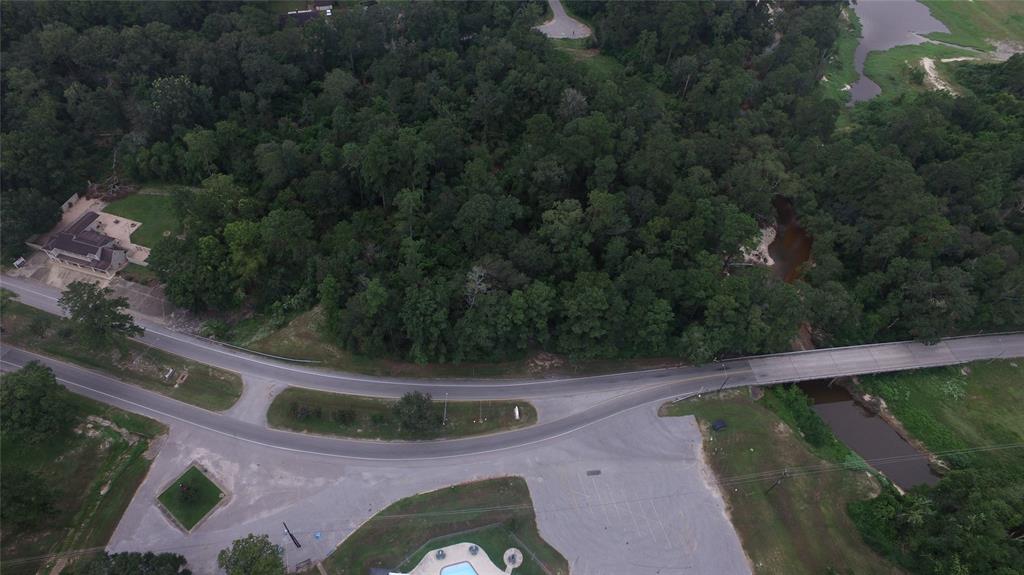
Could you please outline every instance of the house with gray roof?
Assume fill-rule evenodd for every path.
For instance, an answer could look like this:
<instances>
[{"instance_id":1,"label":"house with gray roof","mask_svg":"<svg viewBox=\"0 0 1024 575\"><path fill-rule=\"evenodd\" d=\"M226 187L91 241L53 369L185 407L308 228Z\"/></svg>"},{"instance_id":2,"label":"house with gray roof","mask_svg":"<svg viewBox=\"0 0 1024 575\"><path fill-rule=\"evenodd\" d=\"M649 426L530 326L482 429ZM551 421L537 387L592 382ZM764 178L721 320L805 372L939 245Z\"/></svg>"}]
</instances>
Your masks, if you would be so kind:
<instances>
[{"instance_id":1,"label":"house with gray roof","mask_svg":"<svg viewBox=\"0 0 1024 575\"><path fill-rule=\"evenodd\" d=\"M42 246L43 250L52 261L74 268L111 278L127 264L126 251L118 245L115 239L103 233L97 229L99 214L93 211L87 211L67 227L51 236Z\"/></svg>"}]
</instances>

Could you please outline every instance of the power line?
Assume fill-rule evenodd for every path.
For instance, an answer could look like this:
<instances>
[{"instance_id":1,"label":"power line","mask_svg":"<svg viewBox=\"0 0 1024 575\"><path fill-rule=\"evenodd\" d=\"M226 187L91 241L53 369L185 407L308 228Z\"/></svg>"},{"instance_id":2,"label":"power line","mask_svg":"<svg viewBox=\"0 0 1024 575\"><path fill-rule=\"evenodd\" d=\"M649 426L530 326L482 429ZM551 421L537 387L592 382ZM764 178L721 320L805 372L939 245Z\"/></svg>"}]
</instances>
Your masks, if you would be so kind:
<instances>
[{"instance_id":1,"label":"power line","mask_svg":"<svg viewBox=\"0 0 1024 575\"><path fill-rule=\"evenodd\" d=\"M362 517L335 517L330 520L336 523L342 521L357 521L363 524L369 521L402 520L420 518L457 516L467 514L526 511L533 510L535 515L558 513L586 508L601 508L624 504L661 501L707 492L703 489L690 489L654 496L629 498L582 505L578 504L540 510L533 509L532 503L515 504L408 513L376 514L368 520ZM926 454L917 453L897 456L861 459L847 463L828 463L796 467L777 468L754 473L726 476L716 481L719 487L734 487L776 480L780 478L792 478L841 471L862 469L863 463L882 465L928 458ZM986 445L932 452L936 456L984 452L1024 448L1024 442ZM41 561L95 552L103 548L91 548L86 550L49 554L7 561L3 564L17 564ZM153 552L170 552L215 546L224 547L232 540L224 539L219 542L198 543L149 549ZM359 528L339 527L292 531L294 535L309 535L319 532L353 532Z\"/></svg>"}]
</instances>

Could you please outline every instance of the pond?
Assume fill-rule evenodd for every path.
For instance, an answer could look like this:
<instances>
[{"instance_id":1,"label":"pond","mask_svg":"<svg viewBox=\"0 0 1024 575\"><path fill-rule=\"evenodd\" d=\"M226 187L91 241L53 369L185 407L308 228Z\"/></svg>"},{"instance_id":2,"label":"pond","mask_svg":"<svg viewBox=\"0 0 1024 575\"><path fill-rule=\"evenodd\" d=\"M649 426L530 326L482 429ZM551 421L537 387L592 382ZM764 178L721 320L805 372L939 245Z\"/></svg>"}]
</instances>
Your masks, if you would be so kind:
<instances>
[{"instance_id":1,"label":"pond","mask_svg":"<svg viewBox=\"0 0 1024 575\"><path fill-rule=\"evenodd\" d=\"M922 35L933 32L949 32L948 28L940 21L932 16L928 8L916 0L859 0L852 5L861 22L862 30L862 38L855 52L854 59L854 67L861 77L850 87L851 104L870 99L878 95L881 91L878 85L863 74L864 64L868 53L875 51L884 51L900 45L919 44L927 40Z\"/></svg>"},{"instance_id":2,"label":"pond","mask_svg":"<svg viewBox=\"0 0 1024 575\"><path fill-rule=\"evenodd\" d=\"M934 485L940 479L931 469L927 457L906 441L883 419L871 413L857 403L842 386L830 385L828 381L811 381L797 385L814 400L813 409L829 426L837 438L863 458L895 484L904 489L923 484Z\"/></svg>"}]
</instances>

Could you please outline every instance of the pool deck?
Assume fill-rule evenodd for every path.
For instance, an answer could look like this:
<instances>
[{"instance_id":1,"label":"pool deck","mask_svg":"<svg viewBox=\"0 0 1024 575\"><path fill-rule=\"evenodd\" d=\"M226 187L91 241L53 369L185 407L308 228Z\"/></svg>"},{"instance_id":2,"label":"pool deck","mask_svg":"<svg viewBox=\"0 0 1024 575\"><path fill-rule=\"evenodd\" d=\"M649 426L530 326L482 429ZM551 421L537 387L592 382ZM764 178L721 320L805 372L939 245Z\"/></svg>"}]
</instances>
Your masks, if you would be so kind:
<instances>
[{"instance_id":1,"label":"pool deck","mask_svg":"<svg viewBox=\"0 0 1024 575\"><path fill-rule=\"evenodd\" d=\"M514 565L509 565L503 570L497 567L483 550L479 548L475 555L470 552L473 543L464 542L429 552L408 575L440 575L443 569L464 563L470 564L477 575L508 575L521 564L521 559ZM502 555L507 556L513 551L517 552L517 557L521 558L522 554L511 548ZM443 559L437 559L438 551L443 551Z\"/></svg>"}]
</instances>

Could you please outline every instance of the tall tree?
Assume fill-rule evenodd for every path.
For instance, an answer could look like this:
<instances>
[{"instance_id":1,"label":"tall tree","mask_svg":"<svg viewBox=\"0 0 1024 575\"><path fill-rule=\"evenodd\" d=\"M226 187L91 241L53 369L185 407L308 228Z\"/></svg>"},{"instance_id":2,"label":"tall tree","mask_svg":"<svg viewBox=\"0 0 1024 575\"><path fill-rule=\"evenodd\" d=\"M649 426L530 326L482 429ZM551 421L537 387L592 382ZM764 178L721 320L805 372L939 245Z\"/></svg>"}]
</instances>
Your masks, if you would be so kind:
<instances>
[{"instance_id":1,"label":"tall tree","mask_svg":"<svg viewBox=\"0 0 1024 575\"><path fill-rule=\"evenodd\" d=\"M243 538L235 540L230 548L221 550L218 555L217 560L218 566L225 571L227 575L282 575L286 572L283 557L283 549L278 545L272 543L267 535L260 535L250 534Z\"/></svg>"},{"instance_id":2,"label":"tall tree","mask_svg":"<svg viewBox=\"0 0 1024 575\"><path fill-rule=\"evenodd\" d=\"M126 297L111 297L114 291L107 287L101 288L94 284L78 281L70 283L58 301L58 305L67 313L72 323L82 336L95 344L107 345L123 338L141 336L145 330L136 324L132 316L124 311L130 306Z\"/></svg>"},{"instance_id":3,"label":"tall tree","mask_svg":"<svg viewBox=\"0 0 1024 575\"><path fill-rule=\"evenodd\" d=\"M38 443L66 430L73 420L73 409L66 389L58 384L52 370L37 362L31 362L19 370L3 375L0 390L0 429L6 435L11 434L23 441Z\"/></svg>"}]
</instances>

